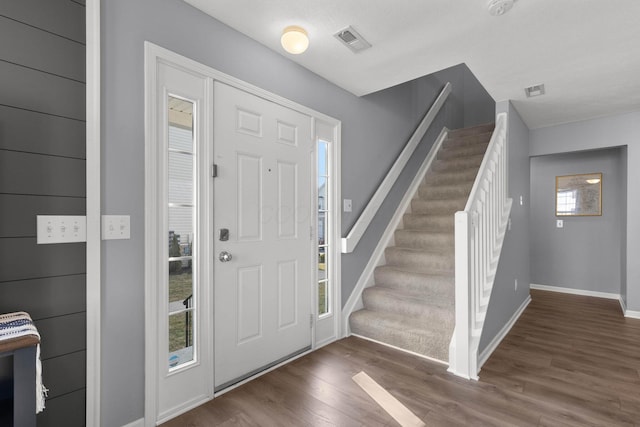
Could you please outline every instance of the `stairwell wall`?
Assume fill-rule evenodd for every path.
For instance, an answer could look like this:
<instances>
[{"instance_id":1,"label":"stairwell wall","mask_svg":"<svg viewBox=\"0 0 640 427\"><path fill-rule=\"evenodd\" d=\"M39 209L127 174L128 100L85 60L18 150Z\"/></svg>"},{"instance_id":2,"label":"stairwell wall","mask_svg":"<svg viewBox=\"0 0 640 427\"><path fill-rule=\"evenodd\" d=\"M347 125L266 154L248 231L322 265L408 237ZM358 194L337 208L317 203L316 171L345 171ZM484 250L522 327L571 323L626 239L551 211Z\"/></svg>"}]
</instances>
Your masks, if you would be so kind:
<instances>
[{"instance_id":1,"label":"stairwell wall","mask_svg":"<svg viewBox=\"0 0 640 427\"><path fill-rule=\"evenodd\" d=\"M513 202L511 213L511 227L507 229L504 240L494 285L479 346L479 355L483 352L501 332L528 298L529 294L530 272L529 249L529 203L530 199L529 176L529 129L509 100L496 103L496 114L508 112L508 149L509 157L508 162L509 174L508 193ZM523 203L519 204L521 195ZM517 279L518 287L514 286Z\"/></svg>"},{"instance_id":2,"label":"stairwell wall","mask_svg":"<svg viewBox=\"0 0 640 427\"><path fill-rule=\"evenodd\" d=\"M495 113L496 103L469 68L465 67L463 78L463 94L464 122L462 128L470 127L481 124L495 122Z\"/></svg>"}]
</instances>

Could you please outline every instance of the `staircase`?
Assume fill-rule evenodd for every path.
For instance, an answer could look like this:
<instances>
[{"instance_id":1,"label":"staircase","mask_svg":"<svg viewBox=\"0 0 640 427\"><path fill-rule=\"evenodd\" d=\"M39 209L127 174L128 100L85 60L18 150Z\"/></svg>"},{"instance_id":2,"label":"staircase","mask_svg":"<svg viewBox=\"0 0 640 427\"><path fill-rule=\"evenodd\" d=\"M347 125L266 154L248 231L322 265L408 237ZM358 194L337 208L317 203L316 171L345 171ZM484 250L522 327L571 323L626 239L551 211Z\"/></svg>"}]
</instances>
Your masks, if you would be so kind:
<instances>
[{"instance_id":1,"label":"staircase","mask_svg":"<svg viewBox=\"0 0 640 427\"><path fill-rule=\"evenodd\" d=\"M449 346L455 324L454 247L454 213L464 208L494 128L494 123L451 131L437 155L437 159L427 173L403 218L403 223L394 233L395 244L385 249L385 264L376 268L374 275L375 285L364 289L362 296L364 308L351 314L350 325L352 334L381 342L448 363Z\"/></svg>"}]
</instances>

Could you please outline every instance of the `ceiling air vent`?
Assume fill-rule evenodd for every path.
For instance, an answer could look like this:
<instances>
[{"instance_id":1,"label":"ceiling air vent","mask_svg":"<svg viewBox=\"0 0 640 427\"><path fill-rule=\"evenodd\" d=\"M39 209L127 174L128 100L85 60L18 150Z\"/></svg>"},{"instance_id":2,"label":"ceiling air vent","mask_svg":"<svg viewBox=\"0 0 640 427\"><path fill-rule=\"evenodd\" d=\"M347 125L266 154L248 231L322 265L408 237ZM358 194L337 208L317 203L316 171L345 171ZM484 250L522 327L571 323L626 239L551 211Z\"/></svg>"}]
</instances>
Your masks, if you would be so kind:
<instances>
[{"instance_id":1,"label":"ceiling air vent","mask_svg":"<svg viewBox=\"0 0 640 427\"><path fill-rule=\"evenodd\" d=\"M371 44L366 41L353 27L350 26L334 34L337 39L355 53L360 52L371 47Z\"/></svg>"},{"instance_id":2,"label":"ceiling air vent","mask_svg":"<svg viewBox=\"0 0 640 427\"><path fill-rule=\"evenodd\" d=\"M543 95L545 94L545 88L544 84L538 84L540 85L536 85L525 88L525 92L527 97L533 97Z\"/></svg>"}]
</instances>

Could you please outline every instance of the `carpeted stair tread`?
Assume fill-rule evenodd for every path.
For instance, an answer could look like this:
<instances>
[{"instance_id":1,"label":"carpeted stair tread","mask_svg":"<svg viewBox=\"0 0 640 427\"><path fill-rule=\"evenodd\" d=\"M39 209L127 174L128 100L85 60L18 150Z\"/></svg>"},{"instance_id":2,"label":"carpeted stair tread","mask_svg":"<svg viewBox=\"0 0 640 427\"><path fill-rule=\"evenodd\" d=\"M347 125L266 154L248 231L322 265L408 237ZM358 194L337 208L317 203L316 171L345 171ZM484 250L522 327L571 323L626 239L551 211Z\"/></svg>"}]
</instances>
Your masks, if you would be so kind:
<instances>
[{"instance_id":1,"label":"carpeted stair tread","mask_svg":"<svg viewBox=\"0 0 640 427\"><path fill-rule=\"evenodd\" d=\"M401 226L395 231L393 244L385 249L385 264L374 269L374 285L365 289L362 294L363 309L352 313L350 317L350 326L353 333L447 362L449 344L455 324L455 285L454 214L464 208L493 131L494 124L485 124L471 128L451 131L413 197L410 207L404 215Z\"/></svg>"},{"instance_id":2,"label":"carpeted stair tread","mask_svg":"<svg viewBox=\"0 0 640 427\"><path fill-rule=\"evenodd\" d=\"M448 362L448 347L453 328L442 328L437 331L426 329L424 323L418 319L412 319L406 316L376 312L364 309L353 313L350 318L351 332L363 336L433 358L440 361Z\"/></svg>"}]
</instances>

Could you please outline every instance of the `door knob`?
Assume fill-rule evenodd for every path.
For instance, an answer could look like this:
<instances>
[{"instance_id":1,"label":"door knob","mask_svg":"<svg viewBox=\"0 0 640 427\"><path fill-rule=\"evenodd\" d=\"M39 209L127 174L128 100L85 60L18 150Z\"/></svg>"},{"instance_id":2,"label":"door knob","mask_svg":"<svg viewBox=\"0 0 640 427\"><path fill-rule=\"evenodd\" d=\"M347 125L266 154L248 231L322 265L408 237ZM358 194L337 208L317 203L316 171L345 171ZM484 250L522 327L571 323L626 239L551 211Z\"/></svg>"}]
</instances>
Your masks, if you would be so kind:
<instances>
[{"instance_id":1,"label":"door knob","mask_svg":"<svg viewBox=\"0 0 640 427\"><path fill-rule=\"evenodd\" d=\"M219 260L222 262L227 262L232 260L232 255L226 251L222 251L219 255Z\"/></svg>"}]
</instances>

